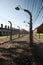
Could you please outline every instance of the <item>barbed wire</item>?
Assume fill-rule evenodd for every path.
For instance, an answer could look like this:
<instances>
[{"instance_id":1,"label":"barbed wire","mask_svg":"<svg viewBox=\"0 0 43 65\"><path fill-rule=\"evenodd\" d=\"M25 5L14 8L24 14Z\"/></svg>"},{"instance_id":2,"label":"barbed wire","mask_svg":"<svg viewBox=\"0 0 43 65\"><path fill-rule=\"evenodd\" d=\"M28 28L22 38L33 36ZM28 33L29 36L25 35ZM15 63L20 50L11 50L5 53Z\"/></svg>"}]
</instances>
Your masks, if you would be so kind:
<instances>
[{"instance_id":1,"label":"barbed wire","mask_svg":"<svg viewBox=\"0 0 43 65\"><path fill-rule=\"evenodd\" d=\"M35 15L36 15L35 22L39 16L43 8L42 4L43 4L43 0L40 0L40 2L37 3L40 3L38 4L37 10ZM36 14L37 14L37 15Z\"/></svg>"}]
</instances>

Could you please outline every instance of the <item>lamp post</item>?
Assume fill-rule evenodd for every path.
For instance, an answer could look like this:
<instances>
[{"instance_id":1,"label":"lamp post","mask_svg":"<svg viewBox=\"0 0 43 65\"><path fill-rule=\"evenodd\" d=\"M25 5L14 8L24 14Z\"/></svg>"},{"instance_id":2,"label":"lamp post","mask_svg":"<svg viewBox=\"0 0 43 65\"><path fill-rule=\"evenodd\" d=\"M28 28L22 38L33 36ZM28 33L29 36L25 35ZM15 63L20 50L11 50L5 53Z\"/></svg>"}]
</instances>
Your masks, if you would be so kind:
<instances>
[{"instance_id":1,"label":"lamp post","mask_svg":"<svg viewBox=\"0 0 43 65\"><path fill-rule=\"evenodd\" d=\"M32 28L32 15L30 11L25 9L23 9L21 8L21 10L24 10L26 12L30 15L30 46L32 46L33 40ZM20 9L19 7L14 8L17 10L20 10Z\"/></svg>"},{"instance_id":2,"label":"lamp post","mask_svg":"<svg viewBox=\"0 0 43 65\"><path fill-rule=\"evenodd\" d=\"M28 25L30 25L30 23L25 21L23 22L29 24L27 25L25 26L30 27Z\"/></svg>"},{"instance_id":3,"label":"lamp post","mask_svg":"<svg viewBox=\"0 0 43 65\"><path fill-rule=\"evenodd\" d=\"M28 22L24 21L24 23L31 24Z\"/></svg>"},{"instance_id":4,"label":"lamp post","mask_svg":"<svg viewBox=\"0 0 43 65\"><path fill-rule=\"evenodd\" d=\"M7 21L10 23L10 41L12 41L12 25L11 21Z\"/></svg>"}]
</instances>

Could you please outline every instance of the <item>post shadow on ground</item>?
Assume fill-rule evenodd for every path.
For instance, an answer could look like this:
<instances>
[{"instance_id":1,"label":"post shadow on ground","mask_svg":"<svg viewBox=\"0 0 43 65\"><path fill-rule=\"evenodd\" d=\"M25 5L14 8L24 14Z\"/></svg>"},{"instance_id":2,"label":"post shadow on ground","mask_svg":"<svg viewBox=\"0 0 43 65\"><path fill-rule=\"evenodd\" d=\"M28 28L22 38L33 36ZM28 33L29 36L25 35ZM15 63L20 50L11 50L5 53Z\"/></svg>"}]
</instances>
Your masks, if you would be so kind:
<instances>
[{"instance_id":1,"label":"post shadow on ground","mask_svg":"<svg viewBox=\"0 0 43 65\"><path fill-rule=\"evenodd\" d=\"M34 43L33 45L32 52L33 57L36 64L36 65L43 65L43 43L39 43L39 44ZM37 64L37 63L38 63L39 64Z\"/></svg>"},{"instance_id":2,"label":"post shadow on ground","mask_svg":"<svg viewBox=\"0 0 43 65\"><path fill-rule=\"evenodd\" d=\"M22 55L20 56L22 57L13 57L12 55L13 53L16 54L16 49L18 48L0 48L0 52L4 53L6 54L1 54L5 57L9 57L8 58L10 57L12 59L11 63L13 60L13 64L14 62L18 65L32 65L32 62L34 61L36 63L40 63L40 65L43 65L43 43L41 44L34 44L32 49L30 51L32 52L32 56ZM0 65L1 65L6 62L8 61L4 60L6 59L0 58ZM20 43L19 41L18 43ZM23 42L23 41L22 40L22 42ZM33 61L32 60L33 58ZM10 62L10 61L9 60L9 62Z\"/></svg>"},{"instance_id":3,"label":"post shadow on ground","mask_svg":"<svg viewBox=\"0 0 43 65\"><path fill-rule=\"evenodd\" d=\"M6 48L0 48L0 52L5 52L5 54L2 54L4 57L8 57L9 58L10 57L14 63L15 62L17 65L31 65L31 56L27 56L27 55L21 55L21 57L14 57L12 56L13 51L15 51L15 48L9 48L9 49L6 49ZM2 58L0 59L1 62L0 63L2 62L2 63L5 62L6 60ZM14 50L12 51L12 50ZM17 53L15 52L15 53Z\"/></svg>"}]
</instances>

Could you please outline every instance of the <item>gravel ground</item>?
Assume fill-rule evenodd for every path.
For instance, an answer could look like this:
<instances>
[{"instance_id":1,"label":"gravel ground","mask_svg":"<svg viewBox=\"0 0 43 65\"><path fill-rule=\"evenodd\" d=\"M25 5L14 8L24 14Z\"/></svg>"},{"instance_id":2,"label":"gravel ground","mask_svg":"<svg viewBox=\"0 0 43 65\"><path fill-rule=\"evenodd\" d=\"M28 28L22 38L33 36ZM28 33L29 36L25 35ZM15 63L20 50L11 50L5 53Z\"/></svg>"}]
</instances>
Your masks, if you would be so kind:
<instances>
[{"instance_id":1,"label":"gravel ground","mask_svg":"<svg viewBox=\"0 0 43 65\"><path fill-rule=\"evenodd\" d=\"M31 57L32 55L30 51L29 53L29 36L27 35L25 36L24 36L20 38L16 39L11 42L7 42L1 45L0 46L0 65L30 65L31 63Z\"/></svg>"}]
</instances>

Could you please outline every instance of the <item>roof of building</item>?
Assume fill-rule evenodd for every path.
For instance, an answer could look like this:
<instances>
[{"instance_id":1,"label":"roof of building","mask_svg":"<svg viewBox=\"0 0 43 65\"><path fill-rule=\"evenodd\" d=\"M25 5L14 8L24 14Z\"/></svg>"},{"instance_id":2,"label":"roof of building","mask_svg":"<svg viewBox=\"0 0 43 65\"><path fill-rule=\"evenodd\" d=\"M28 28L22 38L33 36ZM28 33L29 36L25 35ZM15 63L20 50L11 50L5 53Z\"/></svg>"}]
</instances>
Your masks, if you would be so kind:
<instances>
[{"instance_id":1,"label":"roof of building","mask_svg":"<svg viewBox=\"0 0 43 65\"><path fill-rule=\"evenodd\" d=\"M43 22L41 25L36 28L38 29L39 28L43 28Z\"/></svg>"},{"instance_id":2,"label":"roof of building","mask_svg":"<svg viewBox=\"0 0 43 65\"><path fill-rule=\"evenodd\" d=\"M43 26L43 22L42 24L35 28L34 30L39 29L37 28L42 28Z\"/></svg>"}]
</instances>

